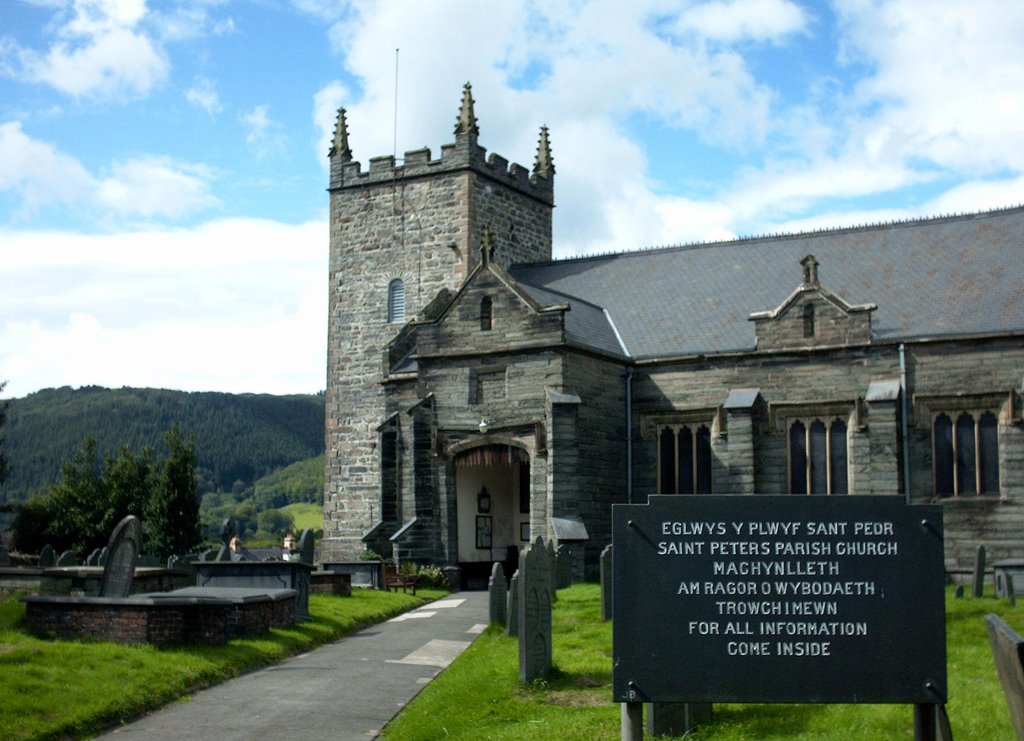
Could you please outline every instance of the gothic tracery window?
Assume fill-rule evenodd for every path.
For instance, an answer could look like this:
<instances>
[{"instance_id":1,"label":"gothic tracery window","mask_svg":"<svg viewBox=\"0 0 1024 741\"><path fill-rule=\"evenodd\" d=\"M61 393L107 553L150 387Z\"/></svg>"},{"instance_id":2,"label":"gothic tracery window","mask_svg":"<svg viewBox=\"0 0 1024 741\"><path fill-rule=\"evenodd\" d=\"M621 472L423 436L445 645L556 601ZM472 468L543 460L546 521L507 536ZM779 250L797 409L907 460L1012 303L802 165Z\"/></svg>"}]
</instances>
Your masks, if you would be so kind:
<instances>
[{"instance_id":1,"label":"gothic tracery window","mask_svg":"<svg viewBox=\"0 0 1024 741\"><path fill-rule=\"evenodd\" d=\"M998 425L996 415L990 411L980 412L963 411L959 413L939 413L934 418L932 427L935 494L942 497L985 495L998 495L1000 477L998 447Z\"/></svg>"}]
</instances>

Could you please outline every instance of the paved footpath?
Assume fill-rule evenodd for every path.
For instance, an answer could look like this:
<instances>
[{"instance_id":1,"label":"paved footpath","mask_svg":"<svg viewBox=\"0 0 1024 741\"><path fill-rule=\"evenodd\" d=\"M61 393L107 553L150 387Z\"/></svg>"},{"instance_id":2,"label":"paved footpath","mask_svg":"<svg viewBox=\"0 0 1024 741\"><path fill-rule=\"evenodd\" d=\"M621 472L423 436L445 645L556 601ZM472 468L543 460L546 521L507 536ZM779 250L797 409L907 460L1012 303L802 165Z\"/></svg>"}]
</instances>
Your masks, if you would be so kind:
<instances>
[{"instance_id":1,"label":"paved footpath","mask_svg":"<svg viewBox=\"0 0 1024 741\"><path fill-rule=\"evenodd\" d=\"M372 739L423 687L467 647L487 625L488 600L485 592L459 592L310 652L195 694L189 699L107 733L104 739L174 739L178 741L228 741L234 739Z\"/></svg>"}]
</instances>

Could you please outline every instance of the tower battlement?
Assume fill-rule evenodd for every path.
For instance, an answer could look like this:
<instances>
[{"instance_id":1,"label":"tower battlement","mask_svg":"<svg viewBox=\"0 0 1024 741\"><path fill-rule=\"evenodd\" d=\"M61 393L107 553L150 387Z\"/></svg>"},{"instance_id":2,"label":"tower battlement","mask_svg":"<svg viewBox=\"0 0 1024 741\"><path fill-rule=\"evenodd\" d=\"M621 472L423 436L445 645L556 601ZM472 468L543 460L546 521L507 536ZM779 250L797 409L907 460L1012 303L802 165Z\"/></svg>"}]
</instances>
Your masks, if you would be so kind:
<instances>
[{"instance_id":1,"label":"tower battlement","mask_svg":"<svg viewBox=\"0 0 1024 741\"><path fill-rule=\"evenodd\" d=\"M395 181L434 176L443 173L469 169L546 203L554 203L552 177L531 173L529 169L496 153L487 154L485 148L475 145L467 148L456 144L442 145L440 158L432 160L430 148L407 151L399 164L392 155L370 158L368 171L363 171L360 161L342 162L338 157L332 157L331 168L330 190L362 187Z\"/></svg>"},{"instance_id":2,"label":"tower battlement","mask_svg":"<svg viewBox=\"0 0 1024 741\"><path fill-rule=\"evenodd\" d=\"M330 177L329 190L366 187L400 180L404 181L446 173L470 170L518 191L523 194L553 206L553 178L555 170L552 160L546 127L542 126L533 171L496 153L487 154L487 150L477 144L478 130L474 113L470 87L467 82L455 130L455 143L442 145L440 158L433 160L430 148L406 151L400 163L392 154L369 159L369 170L364 172L361 163L353 159L348 143L348 132L344 109L339 109L333 145L330 151Z\"/></svg>"}]
</instances>

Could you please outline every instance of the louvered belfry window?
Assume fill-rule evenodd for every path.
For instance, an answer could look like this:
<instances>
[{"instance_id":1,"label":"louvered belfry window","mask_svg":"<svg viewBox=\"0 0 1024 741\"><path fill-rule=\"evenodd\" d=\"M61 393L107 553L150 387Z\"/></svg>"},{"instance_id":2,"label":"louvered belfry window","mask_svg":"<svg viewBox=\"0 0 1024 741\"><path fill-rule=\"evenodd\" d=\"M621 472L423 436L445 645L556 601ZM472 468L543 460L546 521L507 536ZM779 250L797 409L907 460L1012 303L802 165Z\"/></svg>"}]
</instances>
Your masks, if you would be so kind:
<instances>
[{"instance_id":1,"label":"louvered belfry window","mask_svg":"<svg viewBox=\"0 0 1024 741\"><path fill-rule=\"evenodd\" d=\"M404 323L406 314L406 303L404 282L400 279L396 279L391 281L388 288L388 299L387 314L389 323Z\"/></svg>"}]
</instances>

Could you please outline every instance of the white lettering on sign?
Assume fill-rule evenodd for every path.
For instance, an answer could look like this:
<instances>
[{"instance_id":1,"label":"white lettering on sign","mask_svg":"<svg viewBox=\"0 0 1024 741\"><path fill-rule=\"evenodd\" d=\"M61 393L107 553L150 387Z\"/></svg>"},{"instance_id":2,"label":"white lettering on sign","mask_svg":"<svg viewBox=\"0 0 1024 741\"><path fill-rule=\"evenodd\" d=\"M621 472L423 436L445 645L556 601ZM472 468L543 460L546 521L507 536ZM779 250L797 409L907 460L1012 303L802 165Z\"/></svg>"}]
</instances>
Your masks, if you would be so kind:
<instances>
[{"instance_id":1,"label":"white lettering on sign","mask_svg":"<svg viewBox=\"0 0 1024 741\"><path fill-rule=\"evenodd\" d=\"M661 522L660 535L669 537L655 545L659 557L692 559L691 577L676 582L676 595L681 598L714 597L712 615L724 620L689 620L687 633L699 640L716 641L728 656L785 656L815 658L834 655L835 641L867 638L872 631L868 622L843 616L856 600L885 598L883 591L872 578L858 579L854 574L874 574L885 567L884 560L899 556L896 526L888 521L749 520L697 521L668 520ZM751 636L779 638L830 638L826 641L808 640L724 640ZM874 559L869 570L848 569L853 559Z\"/></svg>"}]
</instances>

